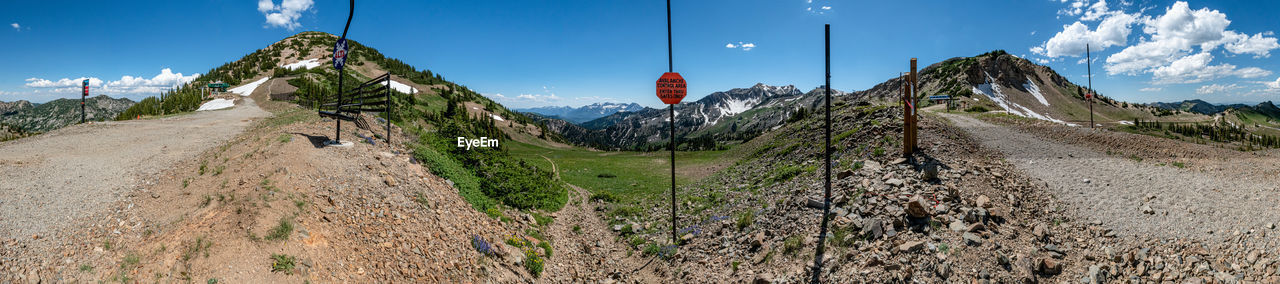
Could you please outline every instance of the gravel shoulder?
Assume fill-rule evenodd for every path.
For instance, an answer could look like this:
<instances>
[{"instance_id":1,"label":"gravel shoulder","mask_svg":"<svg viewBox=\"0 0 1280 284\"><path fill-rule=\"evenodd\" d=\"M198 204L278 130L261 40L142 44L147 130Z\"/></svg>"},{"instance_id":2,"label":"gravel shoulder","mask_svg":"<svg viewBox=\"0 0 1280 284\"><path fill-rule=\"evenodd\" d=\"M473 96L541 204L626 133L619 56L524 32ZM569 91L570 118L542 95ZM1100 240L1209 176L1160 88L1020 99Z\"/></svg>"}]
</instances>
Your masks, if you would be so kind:
<instances>
[{"instance_id":1,"label":"gravel shoulder","mask_svg":"<svg viewBox=\"0 0 1280 284\"><path fill-rule=\"evenodd\" d=\"M73 126L33 137L0 143L0 237L5 239L38 237L75 227L111 210L110 205L120 200L131 190L155 181L154 177L174 164L220 144L243 130L252 119L268 116L268 112L262 110L248 97L237 107L226 110L203 112L159 119L107 122Z\"/></svg>"},{"instance_id":2,"label":"gravel shoulder","mask_svg":"<svg viewBox=\"0 0 1280 284\"><path fill-rule=\"evenodd\" d=\"M996 125L965 115L938 113L969 133L985 147L1002 152L1008 161L1031 177L1041 180L1059 199L1087 221L1098 222L1124 236L1136 236L1162 239L1181 238L1215 241L1263 227L1280 219L1280 212L1273 209L1280 200L1280 193L1273 191L1279 185L1270 179L1250 178L1247 172L1233 174L1219 171L1207 172L1144 163L1135 158L1105 154L1090 148L1062 143L1003 126Z\"/></svg>"}]
</instances>

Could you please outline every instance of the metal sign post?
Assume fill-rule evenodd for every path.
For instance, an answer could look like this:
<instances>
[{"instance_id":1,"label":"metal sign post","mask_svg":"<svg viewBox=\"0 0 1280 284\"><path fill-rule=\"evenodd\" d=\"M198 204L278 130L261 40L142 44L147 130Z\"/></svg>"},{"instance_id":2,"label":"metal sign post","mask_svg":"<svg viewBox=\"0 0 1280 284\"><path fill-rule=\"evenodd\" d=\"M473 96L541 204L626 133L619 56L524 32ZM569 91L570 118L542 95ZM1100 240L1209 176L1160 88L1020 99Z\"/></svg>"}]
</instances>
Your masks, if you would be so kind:
<instances>
[{"instance_id":1,"label":"metal sign post","mask_svg":"<svg viewBox=\"0 0 1280 284\"><path fill-rule=\"evenodd\" d=\"M831 77L830 72L830 24L825 24L825 82L824 89L825 97L825 132L824 145L825 167L825 177L824 200L820 231L816 251L814 263L814 268L811 283L819 283L820 274L822 270L822 260L824 253L825 243L830 211L831 195L831 131L831 92L830 81Z\"/></svg>"},{"instance_id":2,"label":"metal sign post","mask_svg":"<svg viewBox=\"0 0 1280 284\"><path fill-rule=\"evenodd\" d=\"M656 84L656 89L657 95L664 103L669 105L669 114L671 165L671 230L672 246L679 246L677 234L675 180L675 163L676 133L674 121L675 119L674 106L679 103L687 95L687 89L686 82L679 73L674 72L673 67L671 24L671 15L670 0L666 0L668 46L668 64L669 70L660 77Z\"/></svg>"},{"instance_id":3,"label":"metal sign post","mask_svg":"<svg viewBox=\"0 0 1280 284\"><path fill-rule=\"evenodd\" d=\"M80 123L86 123L86 115L85 110L86 100L89 93L89 84L90 80L86 78L82 81L83 89L81 106L82 114L82 118Z\"/></svg>"},{"instance_id":4,"label":"metal sign post","mask_svg":"<svg viewBox=\"0 0 1280 284\"><path fill-rule=\"evenodd\" d=\"M1086 44L1086 48L1087 58L1086 57L1087 66L1089 91L1089 95L1085 97L1088 100L1090 109L1090 127L1093 128L1095 127L1093 108L1093 90L1091 84L1092 75L1091 72L1091 54L1089 44Z\"/></svg>"},{"instance_id":5,"label":"metal sign post","mask_svg":"<svg viewBox=\"0 0 1280 284\"><path fill-rule=\"evenodd\" d=\"M346 41L346 37L354 11L354 0L350 0L350 4L349 15L341 37L334 45L333 56L333 67L339 71L337 98L337 105L340 107L343 101L343 83L345 75L344 67L346 58L348 54L348 46ZM335 136L332 142L336 145L341 145L340 135L341 129L341 119L335 119L336 124Z\"/></svg>"}]
</instances>

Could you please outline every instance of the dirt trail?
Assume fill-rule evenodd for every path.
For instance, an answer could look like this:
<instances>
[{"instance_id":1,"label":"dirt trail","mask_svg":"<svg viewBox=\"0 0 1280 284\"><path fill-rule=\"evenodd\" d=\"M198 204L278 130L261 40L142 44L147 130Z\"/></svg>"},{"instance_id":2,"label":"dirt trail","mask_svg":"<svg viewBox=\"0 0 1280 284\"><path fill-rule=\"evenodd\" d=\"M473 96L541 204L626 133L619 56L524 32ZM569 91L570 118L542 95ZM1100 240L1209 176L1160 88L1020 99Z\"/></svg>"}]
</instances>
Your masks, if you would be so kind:
<instances>
[{"instance_id":1,"label":"dirt trail","mask_svg":"<svg viewBox=\"0 0 1280 284\"><path fill-rule=\"evenodd\" d=\"M0 239L33 238L84 225L90 220L112 210L111 205L135 189L154 182L158 175L177 162L187 159L234 136L250 124L251 119L268 116L268 112L262 110L249 98L245 98L240 105L226 110L199 112L193 114L157 119L95 123L90 125L76 125L34 137L0 143Z\"/></svg>"},{"instance_id":2,"label":"dirt trail","mask_svg":"<svg viewBox=\"0 0 1280 284\"><path fill-rule=\"evenodd\" d=\"M570 184L569 201L563 209L553 214L555 221L549 226L547 233L555 249L555 254L548 260L544 279L550 282L565 283L597 282L609 279L630 281L634 280L644 283L659 283L664 281L653 273L656 266L667 265L660 260L655 260L651 264L649 258L641 258L638 253L628 255L626 246L617 239L617 235L610 231L607 224L595 212L596 203L590 200L591 193L577 186ZM557 169L555 163L549 159L553 169Z\"/></svg>"},{"instance_id":3,"label":"dirt trail","mask_svg":"<svg viewBox=\"0 0 1280 284\"><path fill-rule=\"evenodd\" d=\"M1188 238L1214 241L1230 237L1234 234L1262 228L1269 223L1280 221L1280 212L1274 209L1280 198L1280 193L1273 190L1280 186L1271 180L1242 173L1238 175L1206 173L1139 162L1133 159L1105 154L1079 146L1063 144L1005 127L994 125L966 115L938 113L969 133L985 147L1004 153L1008 161L1032 177L1042 180L1055 195L1088 221L1098 222L1124 236L1134 235L1161 238Z\"/></svg>"}]
</instances>

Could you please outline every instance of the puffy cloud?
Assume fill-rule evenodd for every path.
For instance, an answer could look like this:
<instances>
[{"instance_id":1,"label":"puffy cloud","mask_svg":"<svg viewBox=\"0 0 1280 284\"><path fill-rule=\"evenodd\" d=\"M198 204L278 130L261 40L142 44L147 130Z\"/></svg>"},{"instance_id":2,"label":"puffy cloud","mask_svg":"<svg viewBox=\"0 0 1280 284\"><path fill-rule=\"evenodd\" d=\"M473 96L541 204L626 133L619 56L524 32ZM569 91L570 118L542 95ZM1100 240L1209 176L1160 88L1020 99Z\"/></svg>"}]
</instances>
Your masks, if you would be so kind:
<instances>
[{"instance_id":1,"label":"puffy cloud","mask_svg":"<svg viewBox=\"0 0 1280 284\"><path fill-rule=\"evenodd\" d=\"M735 49L739 48L744 51L748 51L756 47L755 43L751 43L737 42L737 44L731 43L726 44L725 47L731 49Z\"/></svg>"},{"instance_id":2,"label":"puffy cloud","mask_svg":"<svg viewBox=\"0 0 1280 284\"><path fill-rule=\"evenodd\" d=\"M820 10L830 10L833 8L830 6L821 6Z\"/></svg>"},{"instance_id":3,"label":"puffy cloud","mask_svg":"<svg viewBox=\"0 0 1280 284\"><path fill-rule=\"evenodd\" d=\"M1153 83L1160 84L1189 83L1198 83L1229 76L1236 76L1244 78L1255 78L1270 75L1270 71L1254 67L1238 69L1233 64L1226 64L1210 65L1213 56L1205 52L1179 58L1166 66L1162 66L1152 69Z\"/></svg>"},{"instance_id":4,"label":"puffy cloud","mask_svg":"<svg viewBox=\"0 0 1280 284\"><path fill-rule=\"evenodd\" d=\"M1280 77L1279 77L1273 82L1268 82L1264 83L1268 88L1275 89L1280 89Z\"/></svg>"},{"instance_id":5,"label":"puffy cloud","mask_svg":"<svg viewBox=\"0 0 1280 284\"><path fill-rule=\"evenodd\" d=\"M259 0L257 6L257 10L264 14L267 24L272 27L283 27L291 31L301 26L298 22L302 12L310 10L314 4L313 0L282 0L280 5L274 4L273 0Z\"/></svg>"},{"instance_id":6,"label":"puffy cloud","mask_svg":"<svg viewBox=\"0 0 1280 284\"><path fill-rule=\"evenodd\" d=\"M1086 45L1090 46L1094 51L1099 51L1112 46L1122 46L1126 44L1128 36L1132 31L1131 27L1138 19L1138 14L1128 14L1120 12L1105 12L1105 16L1101 15L1095 16L1103 18L1096 28L1090 30L1089 26L1078 20L1070 25L1064 25L1063 30L1057 33L1047 41L1031 49L1032 52L1043 56L1052 57L1070 56L1077 57L1086 54Z\"/></svg>"},{"instance_id":7,"label":"puffy cloud","mask_svg":"<svg viewBox=\"0 0 1280 284\"><path fill-rule=\"evenodd\" d=\"M1167 8L1164 14L1154 18L1144 17L1142 32L1151 36L1108 57L1104 67L1109 74L1128 74L1132 75L1142 72L1150 72L1157 75L1157 81L1168 83L1178 83L1162 79L1181 78L1194 78L1184 83L1201 82L1195 78L1203 78L1207 74L1221 74L1236 75L1247 78L1264 76L1271 72L1254 67L1236 70L1234 65L1227 64L1217 65L1209 65L1205 59L1213 59L1207 54L1221 45L1228 53L1239 54L1252 54L1255 58L1268 57L1269 51L1280 47L1275 37L1268 37L1271 33L1261 33L1250 36L1226 29L1231 22L1224 13L1206 8L1191 10L1186 2L1179 1ZM1210 69L1194 71L1187 69L1191 65ZM1198 73L1193 76L1181 76L1190 72ZM1199 47L1199 53L1191 55ZM1181 66L1174 66L1175 62Z\"/></svg>"},{"instance_id":8,"label":"puffy cloud","mask_svg":"<svg viewBox=\"0 0 1280 284\"><path fill-rule=\"evenodd\" d=\"M23 85L30 88L48 88L71 87L77 87L82 86L82 81L87 77L82 77L74 79L65 78L54 81L32 77L24 80L28 82ZM102 85L103 81L98 78L86 78L90 80L90 87L99 87Z\"/></svg>"},{"instance_id":9,"label":"puffy cloud","mask_svg":"<svg viewBox=\"0 0 1280 284\"><path fill-rule=\"evenodd\" d=\"M1068 6L1061 9L1058 12L1059 15L1072 16L1072 17L1077 16L1083 13L1086 6L1088 6L1088 0L1072 0ZM1067 3L1067 0L1062 0L1061 3Z\"/></svg>"},{"instance_id":10,"label":"puffy cloud","mask_svg":"<svg viewBox=\"0 0 1280 284\"><path fill-rule=\"evenodd\" d=\"M1233 31L1224 32L1222 40L1219 41L1227 51L1237 54L1253 54L1255 58L1265 58L1270 56L1269 51L1273 49L1280 48L1280 44L1275 37L1267 37L1263 35L1272 35L1272 32L1262 33L1255 34L1251 36Z\"/></svg>"},{"instance_id":11,"label":"puffy cloud","mask_svg":"<svg viewBox=\"0 0 1280 284\"><path fill-rule=\"evenodd\" d=\"M1226 85L1214 84L1209 85L1205 85L1200 87L1196 90L1196 93L1202 95L1217 94L1226 92L1241 88L1241 87L1235 84Z\"/></svg>"},{"instance_id":12,"label":"puffy cloud","mask_svg":"<svg viewBox=\"0 0 1280 284\"><path fill-rule=\"evenodd\" d=\"M166 89L191 82L200 76L200 74L184 75L180 73L174 73L168 68L164 68L156 75L150 78L138 77L126 75L115 81L106 81L93 77L88 77L90 81L90 87L97 89L90 92L101 92L111 94L135 94L158 93ZM77 79L64 78L56 80L52 80L37 78L27 78L24 86L31 88L37 88L36 93L41 89L55 93L75 93L80 91L82 82L86 77L76 78Z\"/></svg>"},{"instance_id":13,"label":"puffy cloud","mask_svg":"<svg viewBox=\"0 0 1280 284\"><path fill-rule=\"evenodd\" d=\"M513 101L538 102L543 102L541 103L559 101L563 98L557 96L554 94L521 94L517 96Z\"/></svg>"},{"instance_id":14,"label":"puffy cloud","mask_svg":"<svg viewBox=\"0 0 1280 284\"><path fill-rule=\"evenodd\" d=\"M15 23L11 23L11 27L18 31L22 30L21 29L21 25L20 27L19 23L13 22Z\"/></svg>"},{"instance_id":15,"label":"puffy cloud","mask_svg":"<svg viewBox=\"0 0 1280 284\"><path fill-rule=\"evenodd\" d=\"M1092 21L1097 20L1109 14L1109 9L1105 0L1101 0L1089 6L1089 8L1079 20L1086 21Z\"/></svg>"},{"instance_id":16,"label":"puffy cloud","mask_svg":"<svg viewBox=\"0 0 1280 284\"><path fill-rule=\"evenodd\" d=\"M1139 90L1139 91L1144 92L1157 92L1162 91L1162 88L1160 87L1147 87Z\"/></svg>"}]
</instances>

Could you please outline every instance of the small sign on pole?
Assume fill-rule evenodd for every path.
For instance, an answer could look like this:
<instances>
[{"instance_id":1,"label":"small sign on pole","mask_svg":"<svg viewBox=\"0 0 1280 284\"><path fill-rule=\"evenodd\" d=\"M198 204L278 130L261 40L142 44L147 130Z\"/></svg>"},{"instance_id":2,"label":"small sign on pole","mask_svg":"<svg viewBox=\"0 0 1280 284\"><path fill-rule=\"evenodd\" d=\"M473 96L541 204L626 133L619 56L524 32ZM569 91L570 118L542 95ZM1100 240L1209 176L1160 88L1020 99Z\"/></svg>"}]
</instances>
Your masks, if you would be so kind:
<instances>
[{"instance_id":1,"label":"small sign on pole","mask_svg":"<svg viewBox=\"0 0 1280 284\"><path fill-rule=\"evenodd\" d=\"M90 80L86 78L82 81L83 89L81 107L82 105L82 118L81 123L85 123L87 118L86 113L85 107L86 103L86 99L89 93L89 84Z\"/></svg>"},{"instance_id":2,"label":"small sign on pole","mask_svg":"<svg viewBox=\"0 0 1280 284\"><path fill-rule=\"evenodd\" d=\"M680 103L687 93L686 90L686 82L678 72L666 72L656 82L657 95L665 104L672 105Z\"/></svg>"},{"instance_id":3,"label":"small sign on pole","mask_svg":"<svg viewBox=\"0 0 1280 284\"><path fill-rule=\"evenodd\" d=\"M333 54L333 64L335 69L339 70L343 70L345 63L346 56L348 51L348 46L345 38L340 38L335 44Z\"/></svg>"}]
</instances>

